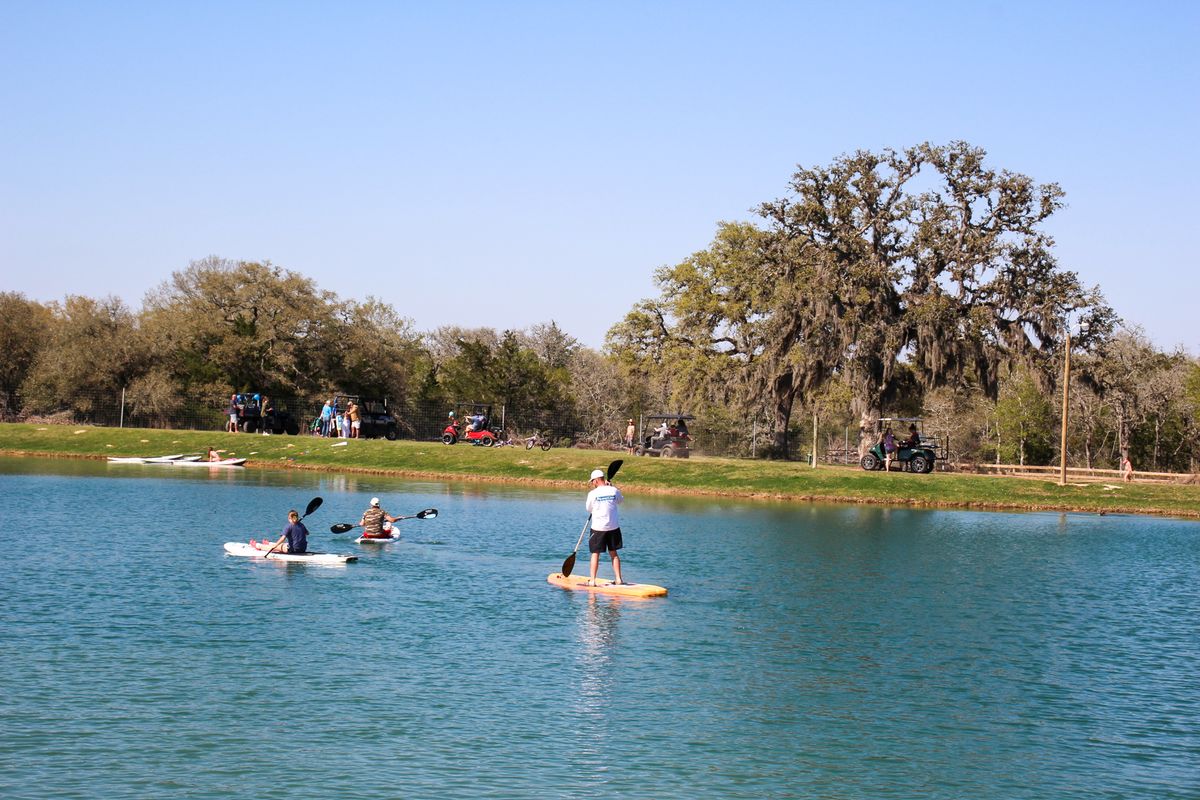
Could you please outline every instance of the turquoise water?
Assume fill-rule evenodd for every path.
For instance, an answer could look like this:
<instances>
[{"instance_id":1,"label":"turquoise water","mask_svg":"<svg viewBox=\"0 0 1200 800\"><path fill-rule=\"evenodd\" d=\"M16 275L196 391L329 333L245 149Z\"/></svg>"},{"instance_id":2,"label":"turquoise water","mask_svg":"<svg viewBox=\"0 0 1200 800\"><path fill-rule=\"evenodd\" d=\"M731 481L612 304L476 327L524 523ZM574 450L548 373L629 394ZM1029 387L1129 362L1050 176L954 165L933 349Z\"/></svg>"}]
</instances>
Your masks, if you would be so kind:
<instances>
[{"instance_id":1,"label":"turquoise water","mask_svg":"<svg viewBox=\"0 0 1200 800\"><path fill-rule=\"evenodd\" d=\"M33 460L0 462L0 746L0 798L449 797L1200 798L1200 527L1195 522L1113 516L972 513L629 497L624 508L626 578L667 585L671 596L646 602L589 596L547 585L581 531L583 491L565 492L252 470L226 472ZM318 548L362 554L359 562L338 568L254 562L223 556L222 542L279 532L288 507L300 509L316 494L326 502L308 521ZM403 522L404 542L367 549L327 532L331 523L356 520L372 494L394 515L437 506L438 519Z\"/></svg>"}]
</instances>

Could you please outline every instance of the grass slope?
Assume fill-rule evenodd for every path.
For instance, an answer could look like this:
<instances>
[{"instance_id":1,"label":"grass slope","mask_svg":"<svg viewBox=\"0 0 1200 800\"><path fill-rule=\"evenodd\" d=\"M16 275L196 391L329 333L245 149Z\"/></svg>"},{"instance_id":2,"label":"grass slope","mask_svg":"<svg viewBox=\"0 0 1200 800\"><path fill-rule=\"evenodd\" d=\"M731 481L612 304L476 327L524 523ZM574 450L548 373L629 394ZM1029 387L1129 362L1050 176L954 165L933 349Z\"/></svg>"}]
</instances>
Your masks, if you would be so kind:
<instances>
[{"instance_id":1,"label":"grass slope","mask_svg":"<svg viewBox=\"0 0 1200 800\"><path fill-rule=\"evenodd\" d=\"M113 456L147 456L204 451L210 445L229 457L247 457L251 467L301 468L328 471L354 471L452 479L510 481L583 488L589 471L619 457L626 461L617 481L625 492L669 492L805 500L960 508L1096 511L1200 517L1200 487L1187 485L1095 483L1059 485L1053 480L954 474L867 473L857 468L823 466L817 470L795 463L712 458L668 459L630 456L622 452L567 449L482 448L463 444L448 447L436 442L322 439L308 436L267 436L197 431L173 431L20 424L1 424L0 454L98 458Z\"/></svg>"}]
</instances>

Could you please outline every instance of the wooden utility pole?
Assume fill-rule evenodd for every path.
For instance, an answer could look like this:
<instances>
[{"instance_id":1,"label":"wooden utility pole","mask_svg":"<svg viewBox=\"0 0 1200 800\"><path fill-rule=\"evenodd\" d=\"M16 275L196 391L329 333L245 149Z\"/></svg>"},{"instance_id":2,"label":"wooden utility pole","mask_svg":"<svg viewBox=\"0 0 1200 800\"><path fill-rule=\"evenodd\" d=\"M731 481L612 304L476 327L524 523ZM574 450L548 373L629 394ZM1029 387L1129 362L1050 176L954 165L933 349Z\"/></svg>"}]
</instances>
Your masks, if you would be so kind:
<instances>
[{"instance_id":1,"label":"wooden utility pole","mask_svg":"<svg viewBox=\"0 0 1200 800\"><path fill-rule=\"evenodd\" d=\"M1071 347L1069 329L1065 333L1065 343L1063 377L1060 456L1060 486L1066 484L1066 471L1068 414L1070 359Z\"/></svg>"}]
</instances>

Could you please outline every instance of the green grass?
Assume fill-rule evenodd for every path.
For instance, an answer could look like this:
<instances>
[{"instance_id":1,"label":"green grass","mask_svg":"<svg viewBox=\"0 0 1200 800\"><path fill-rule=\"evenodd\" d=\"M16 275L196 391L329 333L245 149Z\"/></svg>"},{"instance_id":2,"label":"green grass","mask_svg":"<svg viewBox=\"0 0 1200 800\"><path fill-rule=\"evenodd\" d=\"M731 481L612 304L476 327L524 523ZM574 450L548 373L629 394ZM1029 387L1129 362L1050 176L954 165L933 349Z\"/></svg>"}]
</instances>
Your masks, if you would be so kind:
<instances>
[{"instance_id":1,"label":"green grass","mask_svg":"<svg viewBox=\"0 0 1200 800\"><path fill-rule=\"evenodd\" d=\"M700 457L684 460L629 456L622 452L554 448L547 452L517 448L484 448L461 444L447 447L437 442L323 439L306 436L265 436L198 431L172 431L21 424L0 424L0 454L95 458L201 452L210 446L224 451L224 455L250 458L249 466L371 472L452 479L493 480L584 488L589 471L619 457L626 461L616 482L628 493L657 492L956 508L1096 511L1200 517L1200 485L1083 483L1058 486L1055 480L956 474L867 473L855 467L821 467L814 470L802 464Z\"/></svg>"}]
</instances>

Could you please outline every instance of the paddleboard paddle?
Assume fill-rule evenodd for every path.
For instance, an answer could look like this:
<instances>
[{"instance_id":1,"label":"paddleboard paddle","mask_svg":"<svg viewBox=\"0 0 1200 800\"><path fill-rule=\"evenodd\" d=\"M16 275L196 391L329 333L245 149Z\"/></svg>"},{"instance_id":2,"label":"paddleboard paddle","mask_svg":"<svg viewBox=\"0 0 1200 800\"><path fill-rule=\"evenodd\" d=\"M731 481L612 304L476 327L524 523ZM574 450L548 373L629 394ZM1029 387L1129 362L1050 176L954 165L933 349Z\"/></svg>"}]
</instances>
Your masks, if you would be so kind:
<instances>
[{"instance_id":1,"label":"paddleboard paddle","mask_svg":"<svg viewBox=\"0 0 1200 800\"><path fill-rule=\"evenodd\" d=\"M395 521L410 519L428 519L437 518L439 511L435 508L429 508L412 515L398 517ZM359 526L359 523L339 523L334 525L330 529L331 533L338 534L347 532Z\"/></svg>"}]
</instances>

